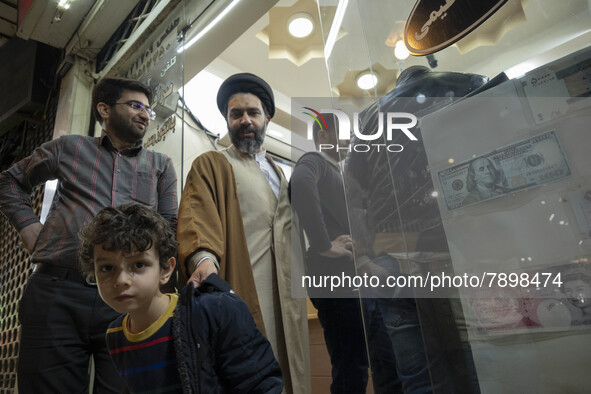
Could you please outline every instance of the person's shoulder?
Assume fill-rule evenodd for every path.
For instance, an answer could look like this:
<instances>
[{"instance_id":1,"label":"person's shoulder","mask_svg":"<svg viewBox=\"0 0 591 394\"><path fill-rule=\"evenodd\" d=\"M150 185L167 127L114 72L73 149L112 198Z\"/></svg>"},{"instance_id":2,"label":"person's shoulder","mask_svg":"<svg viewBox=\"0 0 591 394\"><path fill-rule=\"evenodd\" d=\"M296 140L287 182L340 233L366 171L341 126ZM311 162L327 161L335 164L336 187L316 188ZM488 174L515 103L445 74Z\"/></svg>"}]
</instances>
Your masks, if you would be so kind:
<instances>
[{"instance_id":1,"label":"person's shoulder","mask_svg":"<svg viewBox=\"0 0 591 394\"><path fill-rule=\"evenodd\" d=\"M212 149L201 152L201 153L194 157L197 159L201 159L202 160L206 158L214 158L223 157L223 155L222 150Z\"/></svg>"},{"instance_id":2,"label":"person's shoulder","mask_svg":"<svg viewBox=\"0 0 591 394\"><path fill-rule=\"evenodd\" d=\"M151 160L153 160L157 162L171 162L172 160L168 154L144 147L143 147L139 150L140 154L145 154L152 158Z\"/></svg>"},{"instance_id":3,"label":"person's shoulder","mask_svg":"<svg viewBox=\"0 0 591 394\"><path fill-rule=\"evenodd\" d=\"M87 143L98 144L99 138L81 135L73 134L68 135L59 136L61 137L48 142L51 143L57 143L66 146L73 145L77 145L81 143Z\"/></svg>"},{"instance_id":4,"label":"person's shoulder","mask_svg":"<svg viewBox=\"0 0 591 394\"><path fill-rule=\"evenodd\" d=\"M246 330L249 326L254 326L254 322L246 305L231 289L229 285L215 274L211 274L197 289L190 283L180 291L179 300L176 311L177 318L184 321L188 318L193 331L200 336L207 338L211 335L231 335L237 331Z\"/></svg>"},{"instance_id":5,"label":"person's shoulder","mask_svg":"<svg viewBox=\"0 0 591 394\"><path fill-rule=\"evenodd\" d=\"M311 152L307 152L305 153L301 156L296 164L296 168L298 165L309 164L313 164L322 165L326 163L326 160L320 152L312 151Z\"/></svg>"},{"instance_id":6,"label":"person's shoulder","mask_svg":"<svg viewBox=\"0 0 591 394\"><path fill-rule=\"evenodd\" d=\"M325 159L321 153L316 151L311 151L303 154L300 158L301 161L303 159L308 160L314 160L325 161Z\"/></svg>"},{"instance_id":7,"label":"person's shoulder","mask_svg":"<svg viewBox=\"0 0 591 394\"><path fill-rule=\"evenodd\" d=\"M188 306L190 303L194 313L205 313L213 317L219 317L225 314L230 310L234 310L237 308L242 308L244 303L234 292L228 283L215 274L211 274L198 288L194 288L191 283L181 290L179 297L180 304Z\"/></svg>"},{"instance_id":8,"label":"person's shoulder","mask_svg":"<svg viewBox=\"0 0 591 394\"><path fill-rule=\"evenodd\" d=\"M206 278L196 290L197 294L204 294L227 293L233 293L229 284L229 283L224 280L215 274L211 274Z\"/></svg>"},{"instance_id":9,"label":"person's shoulder","mask_svg":"<svg viewBox=\"0 0 591 394\"><path fill-rule=\"evenodd\" d=\"M109 324L107 331L107 335L108 334L116 333L123 330L123 319L125 318L126 314L122 314L119 316Z\"/></svg>"},{"instance_id":10,"label":"person's shoulder","mask_svg":"<svg viewBox=\"0 0 591 394\"><path fill-rule=\"evenodd\" d=\"M192 282L191 282L180 291L179 296L179 300L181 304L209 302L223 294L233 294L230 285L216 274L211 274L201 283L199 287L195 288Z\"/></svg>"},{"instance_id":11,"label":"person's shoulder","mask_svg":"<svg viewBox=\"0 0 591 394\"><path fill-rule=\"evenodd\" d=\"M221 170L231 168L231 165L227 159L221 151L215 150L211 150L202 153L195 158L192 164L193 169L204 171L202 170L208 169L211 171L217 172Z\"/></svg>"},{"instance_id":12,"label":"person's shoulder","mask_svg":"<svg viewBox=\"0 0 591 394\"><path fill-rule=\"evenodd\" d=\"M70 134L68 135L64 135L49 141L45 142L38 147L38 149L43 149L47 152L51 152L55 157L75 155L82 149L86 151L91 150L95 148L98 149L99 143L99 138L75 134Z\"/></svg>"},{"instance_id":13,"label":"person's shoulder","mask_svg":"<svg viewBox=\"0 0 591 394\"><path fill-rule=\"evenodd\" d=\"M223 161L227 162L227 160L222 152L223 151L215 150L212 150L204 152L197 156L196 160L207 161Z\"/></svg>"},{"instance_id":14,"label":"person's shoulder","mask_svg":"<svg viewBox=\"0 0 591 394\"><path fill-rule=\"evenodd\" d=\"M169 159L169 155L165 153L156 151L155 150L143 148L144 151L151 153L155 157L160 158L164 158Z\"/></svg>"}]
</instances>

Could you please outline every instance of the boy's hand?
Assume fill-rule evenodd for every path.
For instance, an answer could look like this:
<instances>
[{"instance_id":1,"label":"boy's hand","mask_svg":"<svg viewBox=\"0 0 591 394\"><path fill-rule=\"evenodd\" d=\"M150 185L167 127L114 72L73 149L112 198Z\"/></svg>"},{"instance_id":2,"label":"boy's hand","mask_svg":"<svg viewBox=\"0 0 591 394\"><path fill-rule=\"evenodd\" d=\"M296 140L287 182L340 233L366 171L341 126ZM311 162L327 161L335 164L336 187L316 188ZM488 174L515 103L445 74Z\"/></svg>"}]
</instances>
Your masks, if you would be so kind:
<instances>
[{"instance_id":1,"label":"boy's hand","mask_svg":"<svg viewBox=\"0 0 591 394\"><path fill-rule=\"evenodd\" d=\"M187 282L187 285L189 282L193 282L195 288L199 287L202 281L204 281L211 273L217 274L218 271L212 259L210 258L205 258L194 271Z\"/></svg>"}]
</instances>

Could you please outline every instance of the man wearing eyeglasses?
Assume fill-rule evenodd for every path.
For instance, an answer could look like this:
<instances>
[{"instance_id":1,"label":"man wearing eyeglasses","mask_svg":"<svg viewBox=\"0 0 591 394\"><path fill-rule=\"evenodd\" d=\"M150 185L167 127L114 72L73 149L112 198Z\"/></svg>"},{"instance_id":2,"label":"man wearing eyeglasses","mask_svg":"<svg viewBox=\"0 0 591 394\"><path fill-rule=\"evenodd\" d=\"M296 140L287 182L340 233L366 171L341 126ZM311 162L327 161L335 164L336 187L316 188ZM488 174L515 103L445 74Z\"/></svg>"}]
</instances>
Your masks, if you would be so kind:
<instances>
[{"instance_id":1,"label":"man wearing eyeglasses","mask_svg":"<svg viewBox=\"0 0 591 394\"><path fill-rule=\"evenodd\" d=\"M0 209L8 218L19 234L24 247L31 255L36 268L27 283L19 308L19 320L21 324L18 370L18 384L20 393L44 392L69 393L86 392L89 384L88 366L90 355L94 357L95 369L94 392L105 393L122 393L123 384L110 360L105 344L105 334L108 324L119 315L101 301L95 285L82 276L78 269L78 230L104 207L136 202L152 207L165 217L176 232L177 214L176 175L170 157L143 148L142 141L151 120L155 119L155 113L148 107L153 95L150 88L136 81L117 79L103 79L95 86L92 96L92 111L104 130L98 138L71 134L41 145L28 157L18 162L0 175ZM35 186L50 179L58 179L57 189L47 220L41 224L31 205L30 194Z\"/></svg>"}]
</instances>

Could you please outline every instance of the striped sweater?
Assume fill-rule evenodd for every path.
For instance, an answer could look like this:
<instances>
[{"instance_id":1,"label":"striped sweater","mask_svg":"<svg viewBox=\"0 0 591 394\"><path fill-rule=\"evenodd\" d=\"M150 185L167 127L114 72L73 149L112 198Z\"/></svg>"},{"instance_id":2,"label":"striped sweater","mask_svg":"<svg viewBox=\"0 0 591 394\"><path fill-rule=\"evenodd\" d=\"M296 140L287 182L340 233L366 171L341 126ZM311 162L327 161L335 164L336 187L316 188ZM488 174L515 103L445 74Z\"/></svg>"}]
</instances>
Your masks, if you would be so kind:
<instances>
[{"instance_id":1,"label":"striped sweater","mask_svg":"<svg viewBox=\"0 0 591 394\"><path fill-rule=\"evenodd\" d=\"M177 359L173 342L172 327L172 316L178 300L178 296L174 294L169 294L171 300L165 313L148 328L138 333L130 333L128 329L128 315L122 315L110 324L106 337L107 345L111 356L119 373L125 381L129 390L133 393L182 393L181 384L177 366Z\"/></svg>"}]
</instances>

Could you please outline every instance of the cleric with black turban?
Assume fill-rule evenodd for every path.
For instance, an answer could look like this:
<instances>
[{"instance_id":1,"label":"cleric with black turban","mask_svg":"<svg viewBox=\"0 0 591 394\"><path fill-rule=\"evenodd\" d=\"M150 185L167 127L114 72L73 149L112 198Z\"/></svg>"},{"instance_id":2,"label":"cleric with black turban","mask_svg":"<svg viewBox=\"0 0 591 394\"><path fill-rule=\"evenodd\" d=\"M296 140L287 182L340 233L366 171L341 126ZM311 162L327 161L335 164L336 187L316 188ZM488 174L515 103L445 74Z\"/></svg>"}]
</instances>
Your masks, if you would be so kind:
<instances>
[{"instance_id":1,"label":"cleric with black turban","mask_svg":"<svg viewBox=\"0 0 591 394\"><path fill-rule=\"evenodd\" d=\"M235 349L228 349L232 356L240 358L241 346L271 347L277 362L270 363L252 360L264 369L276 371L276 382L283 383L283 389L265 383L248 390L246 385L252 381L263 382L259 377L242 376L244 391L269 393L306 394L311 392L306 299L291 297L291 231L292 213L288 195L288 180L263 145L267 128L275 111L274 95L270 85L257 76L249 73L231 75L222 83L217 94L217 105L226 122L231 145L224 149L205 152L195 159L187 176L179 208L177 232L179 265L185 268L187 277L195 285L199 285L213 274L218 274L247 305L257 326L266 335L267 343L243 343Z\"/></svg>"},{"instance_id":2,"label":"cleric with black turban","mask_svg":"<svg viewBox=\"0 0 591 394\"><path fill-rule=\"evenodd\" d=\"M264 151L262 147L266 134L266 129L275 112L274 97L271 87L262 79L254 74L246 73L239 73L231 76L224 81L219 89L217 97L217 104L220 111L226 120L228 128L228 133L232 144L238 151L252 155Z\"/></svg>"},{"instance_id":3,"label":"cleric with black turban","mask_svg":"<svg viewBox=\"0 0 591 394\"><path fill-rule=\"evenodd\" d=\"M251 93L259 98L267 114L273 117L275 112L275 105L273 92L269 84L259 77L250 73L239 73L231 76L223 82L219 89L217 97L217 105L224 118L227 116L227 107L229 99L235 94L240 93Z\"/></svg>"}]
</instances>

